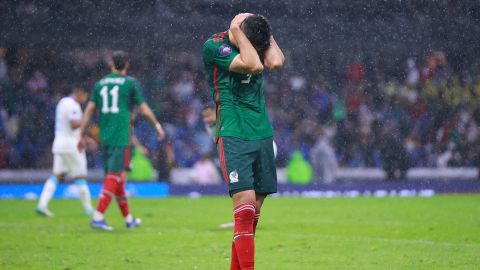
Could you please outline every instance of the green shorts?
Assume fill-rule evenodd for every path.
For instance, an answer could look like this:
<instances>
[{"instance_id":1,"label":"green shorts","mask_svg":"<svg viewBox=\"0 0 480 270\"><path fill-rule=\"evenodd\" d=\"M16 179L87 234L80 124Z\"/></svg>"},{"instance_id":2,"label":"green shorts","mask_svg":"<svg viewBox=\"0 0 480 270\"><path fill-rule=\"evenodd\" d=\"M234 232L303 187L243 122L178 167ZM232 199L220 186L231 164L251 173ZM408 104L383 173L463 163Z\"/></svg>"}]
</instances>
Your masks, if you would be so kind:
<instances>
[{"instance_id":1,"label":"green shorts","mask_svg":"<svg viewBox=\"0 0 480 270\"><path fill-rule=\"evenodd\" d=\"M233 137L220 137L217 144L224 180L228 184L230 196L232 196L236 193L247 190L254 190L258 194L267 195L277 192L277 179L275 161L272 138L257 140L246 141Z\"/></svg>"},{"instance_id":2,"label":"green shorts","mask_svg":"<svg viewBox=\"0 0 480 270\"><path fill-rule=\"evenodd\" d=\"M101 149L102 151L102 156L104 165L104 169L105 173L119 173L130 170L130 163L131 159L132 147L130 146L122 147L124 146L105 146L103 145Z\"/></svg>"}]
</instances>

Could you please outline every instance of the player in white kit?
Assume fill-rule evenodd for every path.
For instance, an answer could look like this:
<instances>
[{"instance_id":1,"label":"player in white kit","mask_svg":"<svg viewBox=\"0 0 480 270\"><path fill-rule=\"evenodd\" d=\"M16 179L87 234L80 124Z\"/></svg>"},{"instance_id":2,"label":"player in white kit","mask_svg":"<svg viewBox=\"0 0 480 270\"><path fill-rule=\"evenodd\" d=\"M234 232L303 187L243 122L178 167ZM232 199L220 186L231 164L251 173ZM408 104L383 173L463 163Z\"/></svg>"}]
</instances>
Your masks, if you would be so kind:
<instances>
[{"instance_id":1,"label":"player in white kit","mask_svg":"<svg viewBox=\"0 0 480 270\"><path fill-rule=\"evenodd\" d=\"M48 178L45 183L36 209L37 213L49 217L55 216L48 208L48 204L54 194L59 181L62 183L67 176L74 181L78 189L82 205L86 214L90 216L93 212L90 193L85 177L87 176L87 163L85 151L80 152L76 147L80 139L80 122L82 118L82 111L81 104L85 103L88 99L88 93L85 89L78 87L74 87L71 95L61 99L57 105L56 109L55 128L55 137L52 148L53 157L53 175Z\"/></svg>"}]
</instances>

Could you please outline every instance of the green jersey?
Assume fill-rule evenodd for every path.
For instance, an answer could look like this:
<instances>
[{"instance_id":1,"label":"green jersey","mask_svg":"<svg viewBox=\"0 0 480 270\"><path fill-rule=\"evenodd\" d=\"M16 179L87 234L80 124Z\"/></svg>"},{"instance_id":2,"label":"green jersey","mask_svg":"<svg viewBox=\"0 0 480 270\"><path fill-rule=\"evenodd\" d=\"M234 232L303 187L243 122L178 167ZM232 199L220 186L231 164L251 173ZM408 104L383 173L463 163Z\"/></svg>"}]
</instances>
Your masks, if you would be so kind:
<instances>
[{"instance_id":1,"label":"green jersey","mask_svg":"<svg viewBox=\"0 0 480 270\"><path fill-rule=\"evenodd\" d=\"M235 137L244 140L258 140L268 138L273 136L273 131L265 104L262 74L240 74L229 71L229 67L234 58L239 54L239 49L229 42L228 32L225 32L212 35L203 45L203 59L208 83L216 104L217 119L216 132L216 137Z\"/></svg>"},{"instance_id":2,"label":"green jersey","mask_svg":"<svg viewBox=\"0 0 480 270\"><path fill-rule=\"evenodd\" d=\"M90 96L90 101L94 102L99 110L100 114L99 118L100 128L100 139L103 145L110 146L126 146L130 144L131 111L134 105L139 105L145 101L139 85L135 79L131 77L113 73L106 76L96 83Z\"/></svg>"}]
</instances>

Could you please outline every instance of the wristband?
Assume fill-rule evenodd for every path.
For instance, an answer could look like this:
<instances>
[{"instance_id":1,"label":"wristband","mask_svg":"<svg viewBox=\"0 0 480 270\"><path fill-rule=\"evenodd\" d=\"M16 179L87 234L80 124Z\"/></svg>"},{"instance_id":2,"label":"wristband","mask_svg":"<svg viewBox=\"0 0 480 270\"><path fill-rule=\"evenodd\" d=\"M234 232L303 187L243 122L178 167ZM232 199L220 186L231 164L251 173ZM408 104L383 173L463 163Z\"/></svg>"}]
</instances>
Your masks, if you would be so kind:
<instances>
[{"instance_id":1,"label":"wristband","mask_svg":"<svg viewBox=\"0 0 480 270\"><path fill-rule=\"evenodd\" d=\"M160 123L158 121L155 125L156 130L158 131L162 130L162 127Z\"/></svg>"}]
</instances>

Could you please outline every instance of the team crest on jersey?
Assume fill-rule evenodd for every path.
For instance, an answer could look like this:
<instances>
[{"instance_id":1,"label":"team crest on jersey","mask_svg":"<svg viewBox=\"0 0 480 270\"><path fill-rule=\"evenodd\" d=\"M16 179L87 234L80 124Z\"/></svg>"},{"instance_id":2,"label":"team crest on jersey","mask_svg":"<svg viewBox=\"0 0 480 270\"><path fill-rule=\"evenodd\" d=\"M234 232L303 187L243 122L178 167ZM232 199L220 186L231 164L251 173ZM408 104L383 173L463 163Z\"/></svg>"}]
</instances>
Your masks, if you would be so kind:
<instances>
[{"instance_id":1,"label":"team crest on jersey","mask_svg":"<svg viewBox=\"0 0 480 270\"><path fill-rule=\"evenodd\" d=\"M232 52L232 47L227 44L222 44L219 48L219 55L223 57L225 57L231 54Z\"/></svg>"},{"instance_id":2,"label":"team crest on jersey","mask_svg":"<svg viewBox=\"0 0 480 270\"><path fill-rule=\"evenodd\" d=\"M230 173L229 175L230 183L237 183L238 181L238 174L236 170L231 172Z\"/></svg>"}]
</instances>

